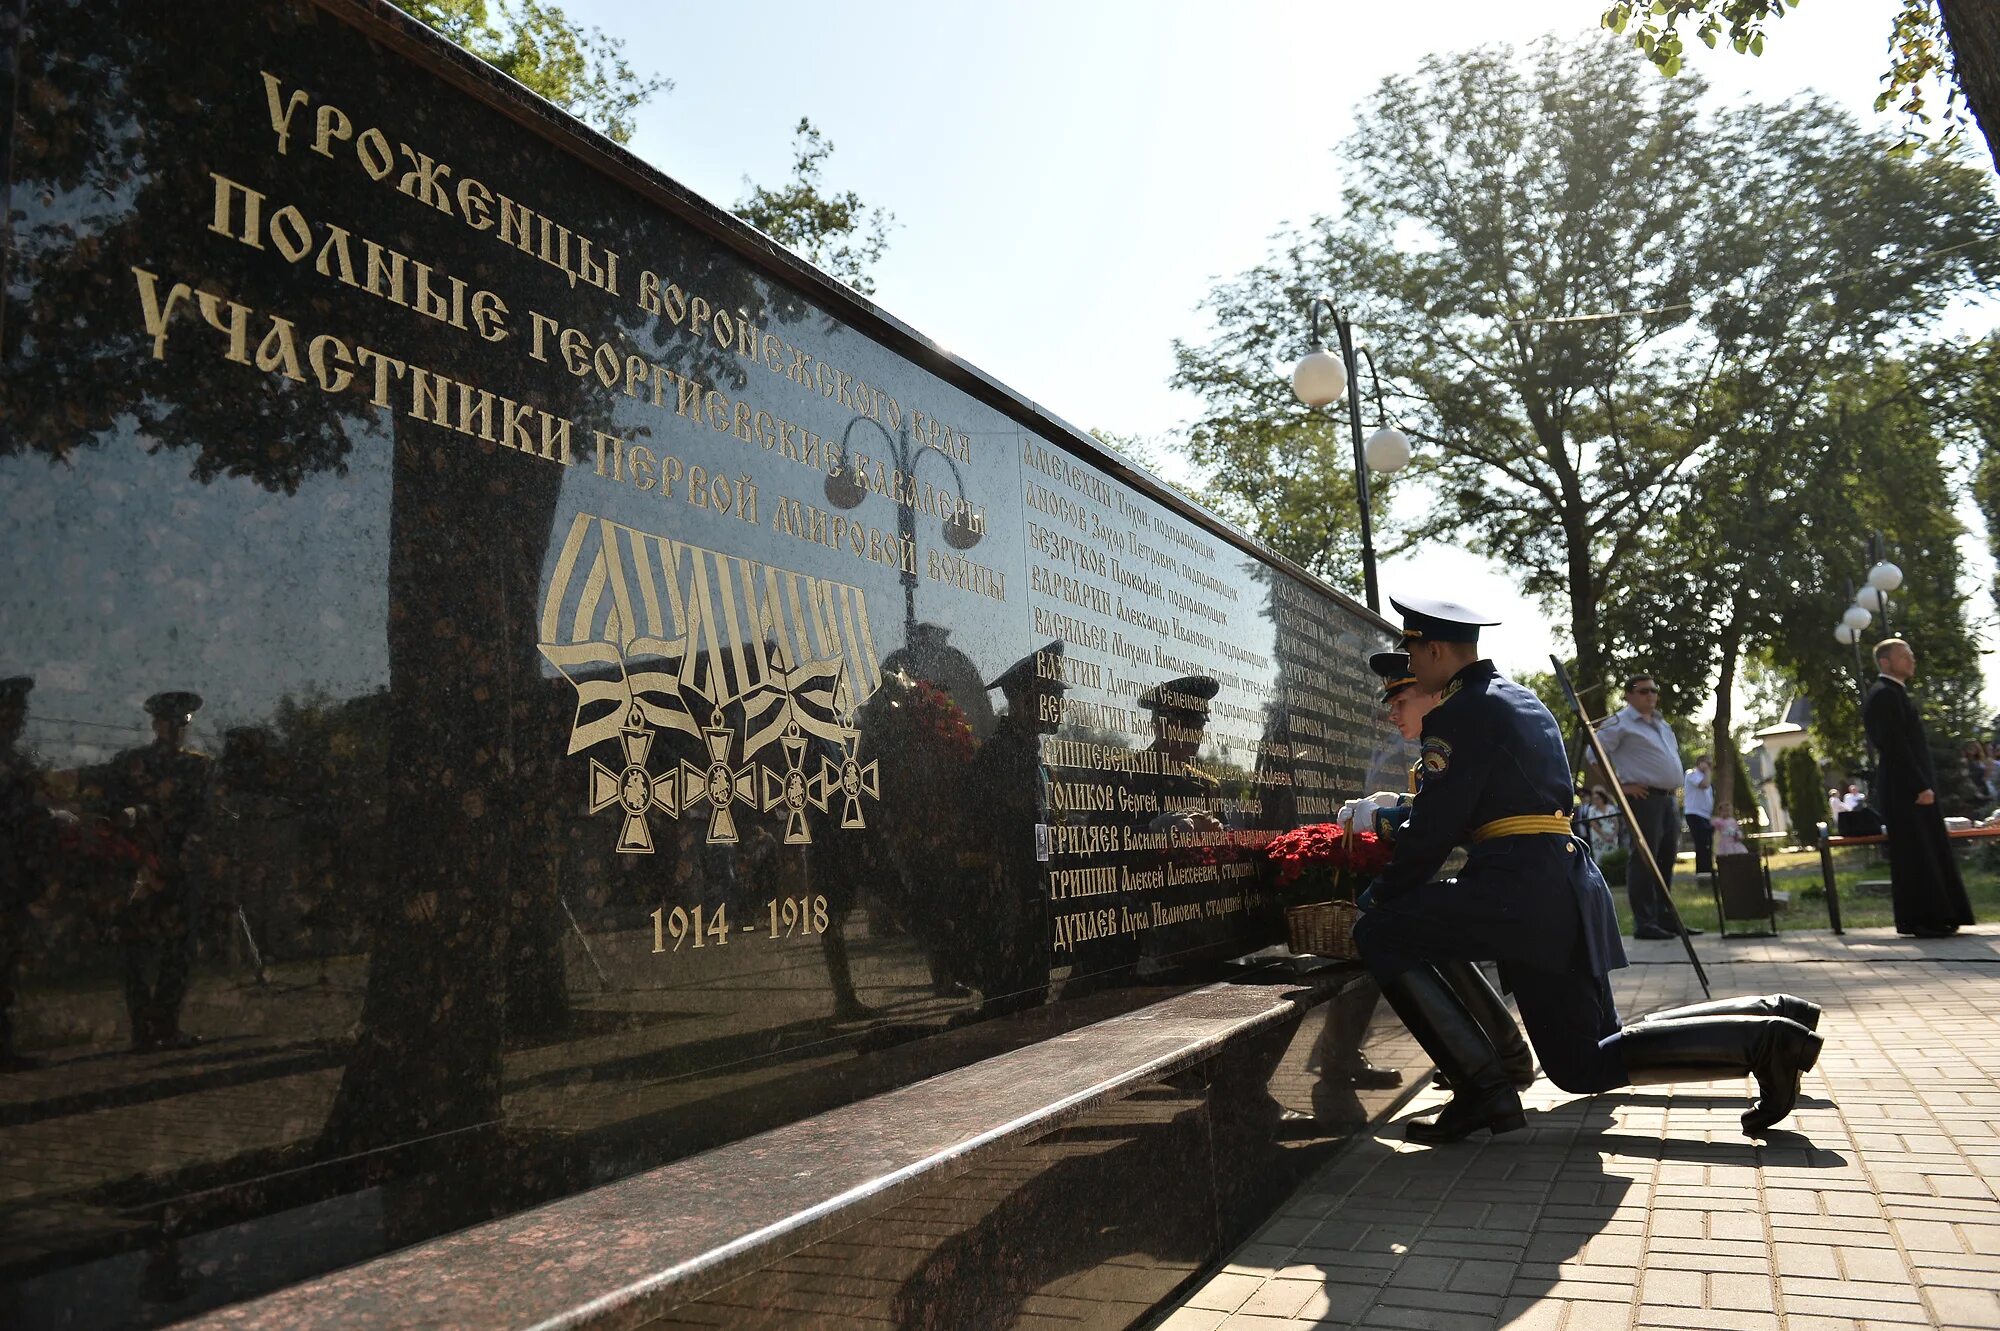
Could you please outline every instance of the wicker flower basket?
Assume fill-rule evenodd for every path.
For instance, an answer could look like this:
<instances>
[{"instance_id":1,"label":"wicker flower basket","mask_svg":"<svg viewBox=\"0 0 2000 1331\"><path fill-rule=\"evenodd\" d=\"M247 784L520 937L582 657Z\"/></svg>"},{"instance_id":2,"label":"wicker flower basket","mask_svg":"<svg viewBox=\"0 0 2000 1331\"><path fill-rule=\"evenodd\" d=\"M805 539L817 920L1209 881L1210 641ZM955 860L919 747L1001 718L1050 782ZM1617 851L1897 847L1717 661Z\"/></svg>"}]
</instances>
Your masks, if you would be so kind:
<instances>
[{"instance_id":1,"label":"wicker flower basket","mask_svg":"<svg viewBox=\"0 0 2000 1331\"><path fill-rule=\"evenodd\" d=\"M1353 938L1353 928L1358 912L1354 902L1331 900L1286 908L1286 917L1290 948L1295 953L1349 960L1357 958Z\"/></svg>"},{"instance_id":2,"label":"wicker flower basket","mask_svg":"<svg viewBox=\"0 0 2000 1331\"><path fill-rule=\"evenodd\" d=\"M1276 836L1265 853L1276 865L1278 890L1298 895L1326 895L1330 898L1286 908L1289 946L1294 953L1349 960L1358 958L1352 935L1358 912L1354 898L1388 865L1394 848L1371 831L1356 833L1336 823L1304 825Z\"/></svg>"}]
</instances>

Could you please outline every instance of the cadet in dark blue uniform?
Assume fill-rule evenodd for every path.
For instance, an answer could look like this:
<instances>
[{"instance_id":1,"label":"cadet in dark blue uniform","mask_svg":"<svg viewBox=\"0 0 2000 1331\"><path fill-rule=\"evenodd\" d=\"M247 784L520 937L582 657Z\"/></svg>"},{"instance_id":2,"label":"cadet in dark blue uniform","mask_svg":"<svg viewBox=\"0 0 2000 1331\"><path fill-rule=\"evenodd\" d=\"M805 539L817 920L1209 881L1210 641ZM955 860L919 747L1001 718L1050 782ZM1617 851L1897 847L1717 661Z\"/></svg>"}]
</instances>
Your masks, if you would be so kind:
<instances>
[{"instance_id":1,"label":"cadet in dark blue uniform","mask_svg":"<svg viewBox=\"0 0 2000 1331\"><path fill-rule=\"evenodd\" d=\"M1606 976L1626 964L1611 898L1592 859L1569 829L1572 787L1562 736L1552 715L1531 691L1505 678L1476 652L1478 628L1496 622L1448 601L1391 601L1403 615L1412 676L1442 698L1425 719L1420 750L1420 785L1391 863L1367 895L1354 938L1390 1005L1450 1080L1456 1093L1434 1121L1409 1124L1410 1140L1455 1141L1483 1127L1498 1133L1525 1125L1520 1100L1486 1032L1439 972L1438 962L1497 960L1546 1075L1566 1092L1595 1093L1627 1085L1757 1076L1760 1098L1743 1117L1745 1133L1756 1135L1792 1111L1801 1075L1818 1057L1817 1007L1789 996L1748 998L1673 1010L1622 1029ZM1453 881L1431 881L1448 854L1461 843L1469 848L1466 866Z\"/></svg>"},{"instance_id":2,"label":"cadet in dark blue uniform","mask_svg":"<svg viewBox=\"0 0 2000 1331\"><path fill-rule=\"evenodd\" d=\"M1509 1081L1524 1089L1535 1081L1535 1060L1529 1046L1503 1000L1473 961L1440 959L1433 964L1483 1030L1495 1048ZM1406 651L1374 653L1368 659L1370 670L1384 681L1381 697L1390 722L1407 742L1420 742L1425 719L1438 701L1433 693L1418 688ZM1410 813L1408 806L1378 813L1377 825L1392 833ZM1408 793L1413 797L1419 788L1423 766L1420 760L1409 768Z\"/></svg>"}]
</instances>

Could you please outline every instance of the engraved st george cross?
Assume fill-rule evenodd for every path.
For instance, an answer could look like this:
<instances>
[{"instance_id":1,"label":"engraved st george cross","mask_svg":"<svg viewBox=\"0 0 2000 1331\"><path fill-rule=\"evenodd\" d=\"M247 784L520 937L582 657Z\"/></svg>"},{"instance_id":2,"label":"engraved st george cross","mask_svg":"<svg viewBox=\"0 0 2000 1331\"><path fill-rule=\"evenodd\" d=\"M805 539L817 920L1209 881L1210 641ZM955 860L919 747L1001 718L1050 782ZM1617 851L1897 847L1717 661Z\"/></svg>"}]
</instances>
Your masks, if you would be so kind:
<instances>
[{"instance_id":1,"label":"engraved st george cross","mask_svg":"<svg viewBox=\"0 0 2000 1331\"><path fill-rule=\"evenodd\" d=\"M724 725L719 708L712 715L711 725L702 730L710 761L705 768L683 760L680 769L684 806L691 807L699 800L706 800L710 806L710 823L706 841L713 844L734 844L738 837L731 804L738 801L753 809L757 808L756 778L760 768L753 763L740 769L732 768L728 763L735 732Z\"/></svg>"},{"instance_id":2,"label":"engraved st george cross","mask_svg":"<svg viewBox=\"0 0 2000 1331\"><path fill-rule=\"evenodd\" d=\"M637 705L632 706L619 733L625 759L623 769L616 772L595 759L590 760L588 811L594 814L616 803L625 812L616 847L617 852L636 854L653 853L654 846L646 813L657 808L669 817L678 817L678 775L671 771L655 778L645 766L654 738Z\"/></svg>"}]
</instances>

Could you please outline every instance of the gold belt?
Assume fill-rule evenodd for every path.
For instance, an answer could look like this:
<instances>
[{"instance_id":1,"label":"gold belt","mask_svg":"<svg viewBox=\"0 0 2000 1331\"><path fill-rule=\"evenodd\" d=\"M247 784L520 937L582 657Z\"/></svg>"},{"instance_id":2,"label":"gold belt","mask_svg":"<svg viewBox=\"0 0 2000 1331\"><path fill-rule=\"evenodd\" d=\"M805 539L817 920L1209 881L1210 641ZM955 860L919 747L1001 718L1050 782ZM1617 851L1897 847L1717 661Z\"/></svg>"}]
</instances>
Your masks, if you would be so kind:
<instances>
[{"instance_id":1,"label":"gold belt","mask_svg":"<svg viewBox=\"0 0 2000 1331\"><path fill-rule=\"evenodd\" d=\"M1571 835L1573 831L1569 818L1561 814L1527 814L1500 818L1481 825L1472 832L1470 839L1476 843L1504 837L1539 834Z\"/></svg>"}]
</instances>

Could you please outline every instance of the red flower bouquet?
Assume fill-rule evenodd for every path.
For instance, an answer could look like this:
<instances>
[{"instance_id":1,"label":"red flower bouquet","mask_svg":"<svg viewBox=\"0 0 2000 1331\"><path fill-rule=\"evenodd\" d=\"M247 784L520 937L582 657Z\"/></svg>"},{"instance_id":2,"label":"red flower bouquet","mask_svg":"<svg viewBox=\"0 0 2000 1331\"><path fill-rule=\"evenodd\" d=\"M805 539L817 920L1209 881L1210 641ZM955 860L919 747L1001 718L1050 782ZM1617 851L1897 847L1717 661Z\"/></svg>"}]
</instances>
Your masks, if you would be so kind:
<instances>
[{"instance_id":1,"label":"red flower bouquet","mask_svg":"<svg viewBox=\"0 0 2000 1331\"><path fill-rule=\"evenodd\" d=\"M959 705L944 689L927 680L914 680L909 701L913 723L947 753L962 764L970 761L976 748L971 727Z\"/></svg>"},{"instance_id":2,"label":"red flower bouquet","mask_svg":"<svg viewBox=\"0 0 2000 1331\"><path fill-rule=\"evenodd\" d=\"M1372 831L1355 832L1332 822L1302 826L1275 837L1267 846L1266 855L1277 867L1278 885L1284 888L1309 877L1321 883L1330 879L1337 897L1351 901L1362 884L1386 868L1393 855L1393 845Z\"/></svg>"},{"instance_id":3,"label":"red flower bouquet","mask_svg":"<svg viewBox=\"0 0 2000 1331\"><path fill-rule=\"evenodd\" d=\"M1266 857L1277 866L1278 887L1290 889L1307 903L1285 909L1290 947L1297 953L1351 959L1356 955L1351 934L1357 913L1354 901L1368 880L1388 866L1394 846L1371 831L1355 832L1330 822L1299 827L1275 837L1266 848ZM1314 899L1330 893L1331 900Z\"/></svg>"}]
</instances>

